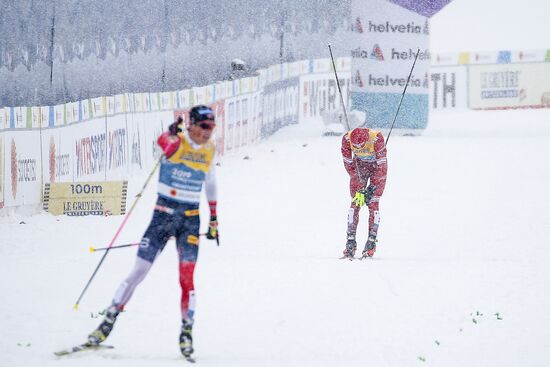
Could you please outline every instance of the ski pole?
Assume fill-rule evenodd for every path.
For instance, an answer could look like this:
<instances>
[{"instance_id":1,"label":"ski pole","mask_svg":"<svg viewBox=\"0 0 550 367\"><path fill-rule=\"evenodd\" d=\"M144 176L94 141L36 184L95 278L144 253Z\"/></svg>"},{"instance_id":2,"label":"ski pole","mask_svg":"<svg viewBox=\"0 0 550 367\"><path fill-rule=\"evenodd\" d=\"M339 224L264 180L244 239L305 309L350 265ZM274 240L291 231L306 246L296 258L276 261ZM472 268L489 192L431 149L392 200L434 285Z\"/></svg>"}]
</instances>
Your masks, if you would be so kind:
<instances>
[{"instance_id":1,"label":"ski pole","mask_svg":"<svg viewBox=\"0 0 550 367\"><path fill-rule=\"evenodd\" d=\"M338 89L340 96L341 103L344 113L347 129L350 130L350 126L349 124L346 110L343 97L341 90L334 60L331 48L331 47L330 43L328 46L331 58L335 76Z\"/></svg>"},{"instance_id":2,"label":"ski pole","mask_svg":"<svg viewBox=\"0 0 550 367\"><path fill-rule=\"evenodd\" d=\"M405 94L416 63L416 62L419 55L420 49L419 47L415 56L414 61L409 74L406 84L402 93L398 107L394 116L394 117L390 130L386 139L385 146L387 147L391 133L393 128L400 109L403 99Z\"/></svg>"},{"instance_id":3,"label":"ski pole","mask_svg":"<svg viewBox=\"0 0 550 367\"><path fill-rule=\"evenodd\" d=\"M104 251L111 250L115 249L128 247L135 246L139 245L141 243L131 243L129 244L115 245L110 247L96 248L92 246L89 247L89 251L91 252ZM203 234L199 234L199 236L205 236L208 234L206 233L201 233Z\"/></svg>"},{"instance_id":4,"label":"ski pole","mask_svg":"<svg viewBox=\"0 0 550 367\"><path fill-rule=\"evenodd\" d=\"M92 274L77 300L73 307L74 310L77 310L80 302L99 269L106 257L108 253L110 248L112 248L115 241L133 211L151 179L153 176L158 166L159 166L163 156L161 156L156 163L154 167L149 175L146 180L140 192L136 196L136 198L130 209L126 214L121 224L117 230L106 250Z\"/></svg>"},{"instance_id":5,"label":"ski pole","mask_svg":"<svg viewBox=\"0 0 550 367\"><path fill-rule=\"evenodd\" d=\"M111 246L112 247L95 248L92 246L89 247L89 251L91 252L104 251L121 248L135 246L139 245L139 243L134 243L130 244L127 244Z\"/></svg>"}]
</instances>

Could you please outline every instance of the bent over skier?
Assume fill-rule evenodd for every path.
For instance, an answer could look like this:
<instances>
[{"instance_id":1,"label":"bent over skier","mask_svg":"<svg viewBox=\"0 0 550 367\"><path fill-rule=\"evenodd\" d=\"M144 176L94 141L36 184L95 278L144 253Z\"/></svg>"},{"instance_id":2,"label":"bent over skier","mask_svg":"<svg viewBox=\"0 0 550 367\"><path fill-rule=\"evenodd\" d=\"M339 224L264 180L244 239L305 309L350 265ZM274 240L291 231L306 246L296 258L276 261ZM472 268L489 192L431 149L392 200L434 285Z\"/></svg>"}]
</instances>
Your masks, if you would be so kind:
<instances>
[{"instance_id":1,"label":"bent over skier","mask_svg":"<svg viewBox=\"0 0 550 367\"><path fill-rule=\"evenodd\" d=\"M359 211L363 205L367 205L369 210L369 231L368 238L361 257L372 257L376 251L377 233L380 219L379 210L379 201L384 191L386 181L387 167L386 149L383 136L380 132L369 128L359 127L348 132L342 138L341 151L345 168L350 177L350 192L352 199L348 215L347 232L347 241L343 256L353 258L356 250L356 231L359 219Z\"/></svg>"},{"instance_id":2,"label":"bent over skier","mask_svg":"<svg viewBox=\"0 0 550 367\"><path fill-rule=\"evenodd\" d=\"M209 107L200 105L192 108L189 113L189 125L187 129L182 128L183 121L181 117L169 127L169 131L162 134L157 141L165 156L161 161L158 189L158 197L151 221L140 243L134 268L118 288L102 322L97 329L88 336L89 344L97 345L105 340L111 332L118 315L122 311L140 282L145 278L158 254L162 251L169 238L175 237L179 260L179 279L182 292L181 303L182 328L180 335L180 350L187 359L193 354L192 331L194 316L195 295L193 276L198 253L200 220L199 215L199 205L203 182L210 209L210 220L207 238L213 239L218 237L217 228L217 190L213 160L215 152L214 145L210 140L215 124L215 118L213 112Z\"/></svg>"}]
</instances>

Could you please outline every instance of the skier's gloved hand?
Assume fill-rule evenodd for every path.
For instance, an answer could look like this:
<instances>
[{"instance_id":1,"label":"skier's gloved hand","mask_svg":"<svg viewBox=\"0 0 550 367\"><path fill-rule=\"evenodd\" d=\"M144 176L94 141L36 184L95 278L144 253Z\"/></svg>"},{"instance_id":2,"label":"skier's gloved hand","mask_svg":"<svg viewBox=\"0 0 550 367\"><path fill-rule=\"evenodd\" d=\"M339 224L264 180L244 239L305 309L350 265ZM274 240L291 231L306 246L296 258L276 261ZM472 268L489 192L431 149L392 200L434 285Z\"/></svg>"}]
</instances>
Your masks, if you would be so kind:
<instances>
[{"instance_id":1,"label":"skier's gloved hand","mask_svg":"<svg viewBox=\"0 0 550 367\"><path fill-rule=\"evenodd\" d=\"M170 125L169 128L170 135L176 136L179 132L182 132L182 130L181 126L183 122L183 119L180 115L177 120Z\"/></svg>"},{"instance_id":2,"label":"skier's gloved hand","mask_svg":"<svg viewBox=\"0 0 550 367\"><path fill-rule=\"evenodd\" d=\"M354 202L356 206L360 207L365 205L369 203L372 198L373 195L376 187L372 184L367 187L363 187L363 188L357 191L352 201Z\"/></svg>"},{"instance_id":3,"label":"skier's gloved hand","mask_svg":"<svg viewBox=\"0 0 550 367\"><path fill-rule=\"evenodd\" d=\"M372 184L371 184L367 187L362 189L365 196L365 199L367 206L374 194L374 192L376 188L376 186Z\"/></svg>"},{"instance_id":4,"label":"skier's gloved hand","mask_svg":"<svg viewBox=\"0 0 550 367\"><path fill-rule=\"evenodd\" d=\"M219 237L217 217L212 215L210 219L208 230L206 236L207 239L216 239L218 245L219 247Z\"/></svg>"}]
</instances>

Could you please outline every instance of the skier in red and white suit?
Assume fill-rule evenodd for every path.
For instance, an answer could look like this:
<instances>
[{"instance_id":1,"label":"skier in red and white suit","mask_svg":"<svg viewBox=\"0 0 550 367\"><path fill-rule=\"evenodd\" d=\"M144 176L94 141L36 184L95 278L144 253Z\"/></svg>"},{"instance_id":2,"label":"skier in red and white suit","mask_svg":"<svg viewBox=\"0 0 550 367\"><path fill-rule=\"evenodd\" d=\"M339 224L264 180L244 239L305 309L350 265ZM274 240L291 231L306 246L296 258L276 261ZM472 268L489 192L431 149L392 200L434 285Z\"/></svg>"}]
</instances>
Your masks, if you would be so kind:
<instances>
[{"instance_id":1,"label":"skier in red and white suit","mask_svg":"<svg viewBox=\"0 0 550 367\"><path fill-rule=\"evenodd\" d=\"M369 235L362 256L367 257L372 257L376 249L376 239L380 219L379 210L379 201L384 191L386 181L387 167L386 149L384 139L380 132L369 128L360 127L352 130L345 134L342 139L341 151L345 168L350 176L350 192L352 199L348 216L347 241L344 256L353 257L357 246L355 238L359 217L359 212L362 205L367 205L369 210ZM362 203L361 197L364 197L364 203Z\"/></svg>"}]
</instances>

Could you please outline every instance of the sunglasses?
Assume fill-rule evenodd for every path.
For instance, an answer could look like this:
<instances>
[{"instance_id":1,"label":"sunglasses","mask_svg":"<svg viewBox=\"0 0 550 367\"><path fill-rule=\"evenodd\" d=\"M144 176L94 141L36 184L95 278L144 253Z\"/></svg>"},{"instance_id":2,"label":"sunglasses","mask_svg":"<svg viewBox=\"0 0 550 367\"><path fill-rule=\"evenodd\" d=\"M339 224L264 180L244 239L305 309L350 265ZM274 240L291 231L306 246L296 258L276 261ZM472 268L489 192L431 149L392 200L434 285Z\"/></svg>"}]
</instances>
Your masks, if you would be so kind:
<instances>
[{"instance_id":1,"label":"sunglasses","mask_svg":"<svg viewBox=\"0 0 550 367\"><path fill-rule=\"evenodd\" d=\"M202 122L197 124L199 127L205 130L213 130L215 126L215 123L212 123Z\"/></svg>"}]
</instances>

